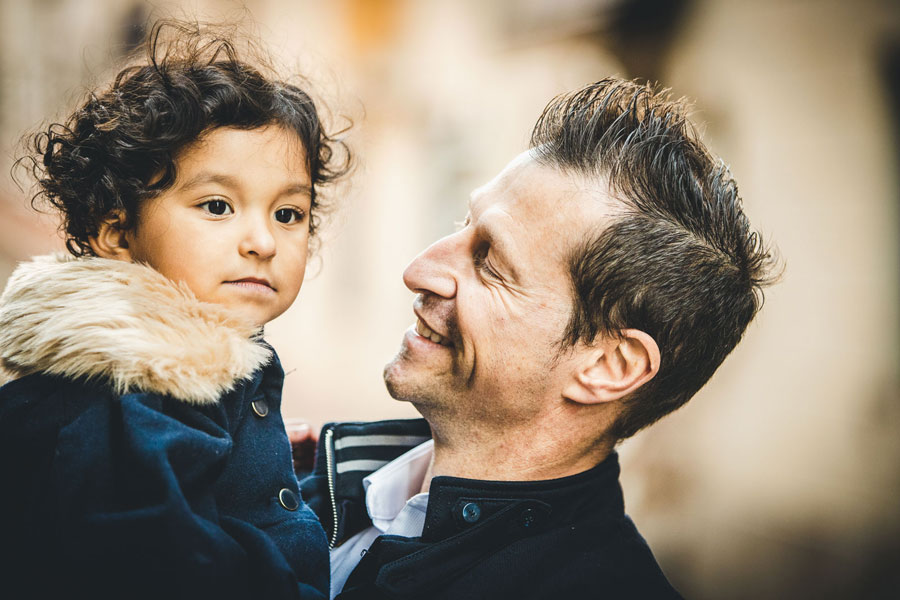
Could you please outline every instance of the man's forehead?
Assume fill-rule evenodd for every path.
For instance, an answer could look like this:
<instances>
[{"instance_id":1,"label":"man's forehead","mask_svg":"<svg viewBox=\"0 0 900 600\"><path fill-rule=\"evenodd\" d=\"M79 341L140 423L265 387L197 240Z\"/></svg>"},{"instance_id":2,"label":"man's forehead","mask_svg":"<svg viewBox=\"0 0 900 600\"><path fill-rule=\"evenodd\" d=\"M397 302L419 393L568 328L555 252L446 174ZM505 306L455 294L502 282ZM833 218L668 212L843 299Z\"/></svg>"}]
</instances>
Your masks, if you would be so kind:
<instances>
[{"instance_id":1,"label":"man's forehead","mask_svg":"<svg viewBox=\"0 0 900 600\"><path fill-rule=\"evenodd\" d=\"M561 223L573 220L588 225L600 221L605 222L611 213L621 209L621 204L612 198L606 180L600 177L567 172L539 162L531 151L526 151L517 156L494 178L471 193L468 202L469 213L480 212L494 205L501 205L525 214L540 215L547 219Z\"/></svg>"},{"instance_id":2,"label":"man's forehead","mask_svg":"<svg viewBox=\"0 0 900 600\"><path fill-rule=\"evenodd\" d=\"M521 153L515 157L496 175L486 183L473 190L469 197L468 204L468 209L470 212L477 200L488 194L492 190L501 186L508 180L513 180L527 170L532 163L536 164L530 151L526 151Z\"/></svg>"}]
</instances>

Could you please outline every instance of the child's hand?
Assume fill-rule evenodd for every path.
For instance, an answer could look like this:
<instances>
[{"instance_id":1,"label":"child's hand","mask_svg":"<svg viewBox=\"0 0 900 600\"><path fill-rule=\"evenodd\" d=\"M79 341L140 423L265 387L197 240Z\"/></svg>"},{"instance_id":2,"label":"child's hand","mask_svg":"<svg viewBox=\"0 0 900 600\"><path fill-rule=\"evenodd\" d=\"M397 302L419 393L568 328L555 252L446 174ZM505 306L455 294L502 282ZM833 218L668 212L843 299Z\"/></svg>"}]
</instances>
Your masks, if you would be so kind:
<instances>
[{"instance_id":1,"label":"child's hand","mask_svg":"<svg viewBox=\"0 0 900 600\"><path fill-rule=\"evenodd\" d=\"M303 476L313 471L317 440L317 437L308 423L301 419L285 419L285 426L291 446L294 470L298 477Z\"/></svg>"}]
</instances>

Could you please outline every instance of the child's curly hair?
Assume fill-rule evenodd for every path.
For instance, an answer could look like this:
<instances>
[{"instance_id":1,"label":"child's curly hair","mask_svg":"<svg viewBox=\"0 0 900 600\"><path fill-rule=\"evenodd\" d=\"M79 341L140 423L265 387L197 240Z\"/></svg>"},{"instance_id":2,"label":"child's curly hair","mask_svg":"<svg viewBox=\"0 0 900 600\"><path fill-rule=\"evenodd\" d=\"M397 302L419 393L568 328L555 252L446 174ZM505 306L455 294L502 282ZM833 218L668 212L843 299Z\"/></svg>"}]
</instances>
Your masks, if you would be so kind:
<instances>
[{"instance_id":1,"label":"child's curly hair","mask_svg":"<svg viewBox=\"0 0 900 600\"><path fill-rule=\"evenodd\" d=\"M152 27L145 44L146 61L120 71L109 88L94 93L63 123L53 123L27 141L28 155L18 160L28 162L40 188L33 201L43 197L62 213L68 251L77 256L93 255L88 239L97 235L99 223L113 211L122 212L124 228L134 227L140 203L169 188L176 180L175 160L179 152L209 130L220 127L251 129L275 124L295 133L303 143L312 185L310 236L314 235L319 224L317 187L334 181L347 173L352 159L345 143L325 132L312 98L296 85L264 75L264 60L258 68L238 58L234 43L227 36L211 34L197 24L161 20ZM174 32L173 39L164 39L163 33Z\"/></svg>"}]
</instances>

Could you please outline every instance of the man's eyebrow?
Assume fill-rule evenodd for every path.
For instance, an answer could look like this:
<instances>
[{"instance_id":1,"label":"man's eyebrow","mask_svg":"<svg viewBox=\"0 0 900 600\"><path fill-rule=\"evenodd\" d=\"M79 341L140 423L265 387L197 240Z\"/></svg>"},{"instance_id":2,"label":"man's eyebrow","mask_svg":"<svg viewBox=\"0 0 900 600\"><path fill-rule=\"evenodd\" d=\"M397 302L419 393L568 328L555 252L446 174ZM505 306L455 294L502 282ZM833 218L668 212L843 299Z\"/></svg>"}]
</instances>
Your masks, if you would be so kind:
<instances>
[{"instance_id":1,"label":"man's eyebrow","mask_svg":"<svg viewBox=\"0 0 900 600\"><path fill-rule=\"evenodd\" d=\"M516 281L519 277L512 260L514 255L511 246L509 237L505 235L494 225L492 219L487 222L480 218L476 227L491 246L496 248L496 253L504 265L510 270L512 275ZM471 221L472 210L481 189L477 187L469 196L467 203L467 220Z\"/></svg>"},{"instance_id":2,"label":"man's eyebrow","mask_svg":"<svg viewBox=\"0 0 900 600\"><path fill-rule=\"evenodd\" d=\"M469 195L467 201L466 209L468 214L471 214L474 204L482 189L482 186L473 190Z\"/></svg>"},{"instance_id":3,"label":"man's eyebrow","mask_svg":"<svg viewBox=\"0 0 900 600\"><path fill-rule=\"evenodd\" d=\"M218 184L231 189L239 189L241 185L239 178L229 174L205 171L201 171L178 187L180 191L187 191L196 187L207 184ZM310 185L302 182L291 182L283 188L280 195L298 195L312 196L312 189Z\"/></svg>"}]
</instances>

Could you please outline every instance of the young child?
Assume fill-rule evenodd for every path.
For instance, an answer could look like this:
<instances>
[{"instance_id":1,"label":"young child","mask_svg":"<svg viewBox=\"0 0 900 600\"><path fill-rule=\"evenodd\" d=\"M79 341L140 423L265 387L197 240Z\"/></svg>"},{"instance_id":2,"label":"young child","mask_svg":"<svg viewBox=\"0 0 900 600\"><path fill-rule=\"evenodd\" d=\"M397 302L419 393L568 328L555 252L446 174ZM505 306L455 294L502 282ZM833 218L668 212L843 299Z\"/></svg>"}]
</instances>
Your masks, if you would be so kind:
<instances>
[{"instance_id":1,"label":"young child","mask_svg":"<svg viewBox=\"0 0 900 600\"><path fill-rule=\"evenodd\" d=\"M300 289L319 207L318 189L346 172L309 96L297 86L273 78L238 58L233 44L181 24L156 25L147 42L147 62L121 71L110 88L95 93L63 124L54 124L34 139L34 164L43 196L62 212L70 257L42 257L17 267L0 301L0 472L0 596L11 598L327 598L329 585L328 548L324 530L300 497L280 410L283 371L272 349L260 339L262 326L288 309ZM174 41L162 42L165 32L174 32Z\"/></svg>"}]
</instances>

